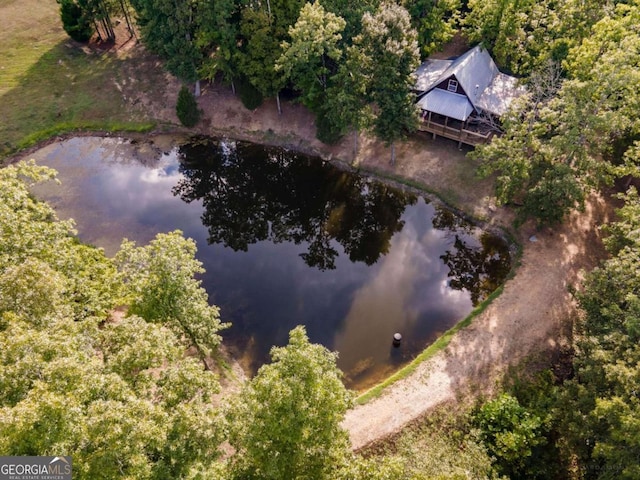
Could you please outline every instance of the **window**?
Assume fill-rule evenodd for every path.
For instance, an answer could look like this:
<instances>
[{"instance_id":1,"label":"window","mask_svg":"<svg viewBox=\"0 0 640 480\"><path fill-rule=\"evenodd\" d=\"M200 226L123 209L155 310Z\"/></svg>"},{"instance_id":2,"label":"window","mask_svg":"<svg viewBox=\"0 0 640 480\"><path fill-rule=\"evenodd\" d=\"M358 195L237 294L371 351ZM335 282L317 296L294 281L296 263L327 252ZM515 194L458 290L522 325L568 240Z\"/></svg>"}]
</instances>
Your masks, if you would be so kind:
<instances>
[{"instance_id":1,"label":"window","mask_svg":"<svg viewBox=\"0 0 640 480\"><path fill-rule=\"evenodd\" d=\"M451 92L456 92L458 87L458 82L455 80L451 79L448 81L448 85L447 90Z\"/></svg>"}]
</instances>

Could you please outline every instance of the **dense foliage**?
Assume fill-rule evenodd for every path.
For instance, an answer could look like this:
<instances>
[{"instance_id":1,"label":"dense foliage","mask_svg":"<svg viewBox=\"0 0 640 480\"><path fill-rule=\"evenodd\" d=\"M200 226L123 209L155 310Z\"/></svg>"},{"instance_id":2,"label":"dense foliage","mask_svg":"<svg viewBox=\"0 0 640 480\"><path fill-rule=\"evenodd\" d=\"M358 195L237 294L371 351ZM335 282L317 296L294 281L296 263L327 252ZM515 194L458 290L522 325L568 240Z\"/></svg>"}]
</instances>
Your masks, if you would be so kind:
<instances>
[{"instance_id":1,"label":"dense foliage","mask_svg":"<svg viewBox=\"0 0 640 480\"><path fill-rule=\"evenodd\" d=\"M26 184L53 178L53 171L29 164L0 169L0 366L0 451L7 455L41 455L62 452L73 457L75 478L192 478L215 467L222 432L210 397L219 390L217 378L196 358L184 355L186 348L195 343L214 347L221 324L215 321L217 310L209 306L192 275L201 267L193 258L194 246L177 232L157 238L149 248L137 249L127 242L119 255L120 270L102 251L83 245L73 237L72 221L57 221L52 208L31 198ZM133 301L127 317L114 312L127 298ZM213 320L202 335L198 320Z\"/></svg>"},{"instance_id":2,"label":"dense foliage","mask_svg":"<svg viewBox=\"0 0 640 480\"><path fill-rule=\"evenodd\" d=\"M336 354L319 345L310 344L303 327L298 327L290 332L289 346L282 348L274 347L271 352L272 363L261 368L242 393L237 404L231 411L232 425L230 442L237 451L234 468L236 478L256 478L275 480L286 478L293 480L310 478L317 479L330 479L335 477L336 466L342 462L348 449L348 436L339 424L352 400L341 382L341 373L335 365Z\"/></svg>"},{"instance_id":3,"label":"dense foliage","mask_svg":"<svg viewBox=\"0 0 640 480\"><path fill-rule=\"evenodd\" d=\"M472 421L482 430L482 440L493 457L496 470L515 479L579 478L584 479L635 479L640 477L640 423L640 388L640 303L638 296L640 289L640 198L632 187L623 197L625 204L618 212L619 220L604 228L610 233L605 243L612 257L586 276L583 288L577 297L582 313L575 326L571 374L558 379L550 370L535 376L521 374L507 384L508 393L484 404L473 415Z\"/></svg>"},{"instance_id":4,"label":"dense foliage","mask_svg":"<svg viewBox=\"0 0 640 480\"><path fill-rule=\"evenodd\" d=\"M569 50L562 64L553 61L553 52L546 50L546 56L529 82L529 96L504 121L505 135L473 152L473 156L484 161L484 174L497 173L497 193L500 201L522 203L522 218L533 217L546 224L560 222L572 208L581 208L590 190L620 176L637 173L637 156L624 154L640 134L639 99L637 86L640 82L640 33L636 27L640 22L640 3L634 0L591 11L600 15L598 22L589 16L576 31L582 41Z\"/></svg>"},{"instance_id":5,"label":"dense foliage","mask_svg":"<svg viewBox=\"0 0 640 480\"><path fill-rule=\"evenodd\" d=\"M586 478L604 478L631 479L640 477L640 270L640 199L634 188L624 195L625 205L619 212L619 220L607 229L610 234L606 245L613 256L588 275L584 292L577 297L585 314L577 326L579 336L576 344L575 377L568 385L566 398L572 414L567 423L569 438L576 451Z\"/></svg>"},{"instance_id":6,"label":"dense foliage","mask_svg":"<svg viewBox=\"0 0 640 480\"><path fill-rule=\"evenodd\" d=\"M64 30L72 38L77 41L82 42L88 41L93 33L93 25L90 19L80 5L73 0L60 0L60 15Z\"/></svg>"},{"instance_id":7,"label":"dense foliage","mask_svg":"<svg viewBox=\"0 0 640 480\"><path fill-rule=\"evenodd\" d=\"M275 97L280 111L280 92L286 88L318 116L318 138L331 143L352 128L358 129L368 126L369 112L364 111L364 104L374 102L380 109L373 109L377 134L390 143L412 130L416 116L409 92L412 86L411 75L419 60L418 30L424 39L423 52L430 52L452 36L458 5L455 0L425 4L422 9L408 4L414 16L395 2L364 1L355 3L336 0L321 2L304 2L300 0L273 0L265 2L182 0L176 3L163 0L132 0L143 40L149 48L164 58L167 69L185 81L222 78L238 88L243 103L250 109L256 108L264 97ZM358 98L345 98L340 93L351 87L348 93Z\"/></svg>"}]
</instances>

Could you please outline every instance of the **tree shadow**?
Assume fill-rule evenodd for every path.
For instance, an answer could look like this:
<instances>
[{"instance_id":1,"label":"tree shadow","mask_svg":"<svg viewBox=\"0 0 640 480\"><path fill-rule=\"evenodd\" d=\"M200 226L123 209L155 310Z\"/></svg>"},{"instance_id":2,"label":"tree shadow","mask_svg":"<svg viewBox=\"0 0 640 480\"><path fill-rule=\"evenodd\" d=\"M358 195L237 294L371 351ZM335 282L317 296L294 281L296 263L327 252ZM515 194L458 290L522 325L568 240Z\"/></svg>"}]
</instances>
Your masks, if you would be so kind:
<instances>
[{"instance_id":1,"label":"tree shadow","mask_svg":"<svg viewBox=\"0 0 640 480\"><path fill-rule=\"evenodd\" d=\"M40 131L55 130L56 126L68 127L132 121L145 115L134 106L135 100L127 97L127 83L132 81L125 72L126 67L136 61L133 57L119 58L114 51L101 51L78 43L70 39L58 41L20 74L6 80L13 86L0 97L0 118L4 119L0 126L0 136L2 140L0 155L5 155L17 149L26 137ZM20 70L20 61L14 58L9 68ZM143 77L156 73L145 69ZM18 48L16 55L21 54ZM25 63L30 61L27 57Z\"/></svg>"},{"instance_id":2,"label":"tree shadow","mask_svg":"<svg viewBox=\"0 0 640 480\"><path fill-rule=\"evenodd\" d=\"M520 266L515 276L505 284L503 293L498 297L466 328L458 332L445 351L446 371L452 383L452 389L460 395L471 394L475 396L492 391L506 369L523 361L534 359L536 368L554 368L559 358L571 349L573 324L579 313L572 293L573 288L579 288L585 271L591 270L606 254L602 246L601 233L597 226L611 219L614 202L594 195L589 201L585 213L575 212L560 226L536 231L536 241L526 240Z\"/></svg>"}]
</instances>

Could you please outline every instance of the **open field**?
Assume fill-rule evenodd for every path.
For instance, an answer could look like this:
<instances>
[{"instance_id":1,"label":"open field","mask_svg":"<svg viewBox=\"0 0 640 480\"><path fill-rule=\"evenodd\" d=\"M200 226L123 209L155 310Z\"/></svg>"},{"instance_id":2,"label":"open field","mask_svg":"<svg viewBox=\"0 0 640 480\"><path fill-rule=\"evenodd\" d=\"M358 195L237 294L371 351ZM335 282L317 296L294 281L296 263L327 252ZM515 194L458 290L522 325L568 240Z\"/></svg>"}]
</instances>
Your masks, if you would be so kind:
<instances>
[{"instance_id":1,"label":"open field","mask_svg":"<svg viewBox=\"0 0 640 480\"><path fill-rule=\"evenodd\" d=\"M70 39L62 28L55 0L0 0L0 132L0 157L51 135L79 128L116 130L123 129L140 130L151 126L152 122L144 107L127 93L130 80L128 73L138 59L132 50L120 49L117 54L112 50L83 46ZM138 88L142 89L161 79L163 74L159 68L145 69L143 77L137 79ZM125 42L128 36L122 30L119 41Z\"/></svg>"}]
</instances>

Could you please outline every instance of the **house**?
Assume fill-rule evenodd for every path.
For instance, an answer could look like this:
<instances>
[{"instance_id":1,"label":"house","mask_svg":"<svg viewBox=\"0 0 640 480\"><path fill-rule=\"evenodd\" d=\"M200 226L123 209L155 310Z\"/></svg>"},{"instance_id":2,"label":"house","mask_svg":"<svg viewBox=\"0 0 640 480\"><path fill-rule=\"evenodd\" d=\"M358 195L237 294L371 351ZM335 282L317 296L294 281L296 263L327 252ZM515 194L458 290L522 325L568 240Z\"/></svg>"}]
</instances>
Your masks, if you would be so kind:
<instances>
[{"instance_id":1,"label":"house","mask_svg":"<svg viewBox=\"0 0 640 480\"><path fill-rule=\"evenodd\" d=\"M513 101L524 93L524 88L518 86L516 78L500 72L486 49L479 45L454 60L429 59L417 69L414 91L418 96L417 104L422 112L422 121L419 129L437 135L458 140L460 144L475 145L488 142L496 132L494 121L504 115Z\"/></svg>"}]
</instances>

